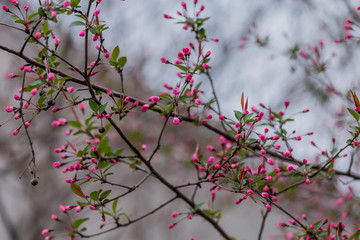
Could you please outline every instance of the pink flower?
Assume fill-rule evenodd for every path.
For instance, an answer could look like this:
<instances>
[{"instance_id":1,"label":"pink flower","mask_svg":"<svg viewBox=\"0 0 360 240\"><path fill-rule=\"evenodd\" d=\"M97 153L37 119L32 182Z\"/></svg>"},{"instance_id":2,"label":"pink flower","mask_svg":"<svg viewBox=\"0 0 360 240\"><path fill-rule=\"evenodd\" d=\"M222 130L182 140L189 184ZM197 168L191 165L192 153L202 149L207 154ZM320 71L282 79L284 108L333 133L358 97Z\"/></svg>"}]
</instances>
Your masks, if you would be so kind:
<instances>
[{"instance_id":1,"label":"pink flower","mask_svg":"<svg viewBox=\"0 0 360 240\"><path fill-rule=\"evenodd\" d=\"M93 152L97 152L97 147L93 145L92 144L91 149Z\"/></svg>"},{"instance_id":2,"label":"pink flower","mask_svg":"<svg viewBox=\"0 0 360 240\"><path fill-rule=\"evenodd\" d=\"M48 229L43 229L41 234L45 236L49 234L50 232L50 230Z\"/></svg>"},{"instance_id":3,"label":"pink flower","mask_svg":"<svg viewBox=\"0 0 360 240\"><path fill-rule=\"evenodd\" d=\"M53 165L54 168L60 168L62 164L59 162L54 162Z\"/></svg>"},{"instance_id":4,"label":"pink flower","mask_svg":"<svg viewBox=\"0 0 360 240\"><path fill-rule=\"evenodd\" d=\"M73 87L69 87L68 86L67 91L70 93L74 92L74 88Z\"/></svg>"},{"instance_id":5,"label":"pink flower","mask_svg":"<svg viewBox=\"0 0 360 240\"><path fill-rule=\"evenodd\" d=\"M178 125L180 123L180 119L178 117L174 117L173 119L173 123L174 125Z\"/></svg>"},{"instance_id":6,"label":"pink flower","mask_svg":"<svg viewBox=\"0 0 360 240\"><path fill-rule=\"evenodd\" d=\"M266 204L266 207L268 211L271 211L271 206L268 204Z\"/></svg>"},{"instance_id":7,"label":"pink flower","mask_svg":"<svg viewBox=\"0 0 360 240\"><path fill-rule=\"evenodd\" d=\"M50 124L54 127L58 127L60 125L58 121L54 121Z\"/></svg>"},{"instance_id":8,"label":"pink flower","mask_svg":"<svg viewBox=\"0 0 360 240\"><path fill-rule=\"evenodd\" d=\"M70 6L70 4L71 4L69 0L66 0L63 4L63 5L65 8Z\"/></svg>"},{"instance_id":9,"label":"pink flower","mask_svg":"<svg viewBox=\"0 0 360 240\"><path fill-rule=\"evenodd\" d=\"M79 213L81 212L83 208L81 206L77 206L75 209L76 212Z\"/></svg>"},{"instance_id":10,"label":"pink flower","mask_svg":"<svg viewBox=\"0 0 360 240\"><path fill-rule=\"evenodd\" d=\"M55 40L55 45L58 46L60 44L61 40L59 38L55 38L54 42Z\"/></svg>"},{"instance_id":11,"label":"pink flower","mask_svg":"<svg viewBox=\"0 0 360 240\"><path fill-rule=\"evenodd\" d=\"M31 92L32 95L36 95L38 90L35 88L36 89L32 89Z\"/></svg>"},{"instance_id":12,"label":"pink flower","mask_svg":"<svg viewBox=\"0 0 360 240\"><path fill-rule=\"evenodd\" d=\"M344 29L347 30L348 30L352 29L351 25L349 23L345 23L344 25Z\"/></svg>"},{"instance_id":13,"label":"pink flower","mask_svg":"<svg viewBox=\"0 0 360 240\"><path fill-rule=\"evenodd\" d=\"M59 211L62 212L66 212L66 209L64 205L60 205L59 207Z\"/></svg>"},{"instance_id":14,"label":"pink flower","mask_svg":"<svg viewBox=\"0 0 360 240\"><path fill-rule=\"evenodd\" d=\"M209 164L213 164L215 162L215 158L212 156L211 155L208 159L208 162Z\"/></svg>"},{"instance_id":15,"label":"pink flower","mask_svg":"<svg viewBox=\"0 0 360 240\"><path fill-rule=\"evenodd\" d=\"M346 33L345 36L346 39L351 39L353 37L350 33Z\"/></svg>"},{"instance_id":16,"label":"pink flower","mask_svg":"<svg viewBox=\"0 0 360 240\"><path fill-rule=\"evenodd\" d=\"M40 39L41 37L41 33L39 32L37 32L34 37L36 38L34 39Z\"/></svg>"},{"instance_id":17,"label":"pink flower","mask_svg":"<svg viewBox=\"0 0 360 240\"><path fill-rule=\"evenodd\" d=\"M289 100L285 100L284 103L285 107L288 107L290 103L290 101Z\"/></svg>"},{"instance_id":18,"label":"pink flower","mask_svg":"<svg viewBox=\"0 0 360 240\"><path fill-rule=\"evenodd\" d=\"M78 104L78 107L82 110L86 109L85 108L84 102L83 104L82 102Z\"/></svg>"},{"instance_id":19,"label":"pink flower","mask_svg":"<svg viewBox=\"0 0 360 240\"><path fill-rule=\"evenodd\" d=\"M31 67L27 66L24 66L23 70L26 72L31 72L32 70L31 71Z\"/></svg>"},{"instance_id":20,"label":"pink flower","mask_svg":"<svg viewBox=\"0 0 360 240\"><path fill-rule=\"evenodd\" d=\"M7 6L6 5L2 5L2 9L7 12L9 12L9 10Z\"/></svg>"},{"instance_id":21,"label":"pink flower","mask_svg":"<svg viewBox=\"0 0 360 240\"><path fill-rule=\"evenodd\" d=\"M192 74L191 73L187 73L185 77L185 78L186 81L190 81L192 77Z\"/></svg>"},{"instance_id":22,"label":"pink flower","mask_svg":"<svg viewBox=\"0 0 360 240\"><path fill-rule=\"evenodd\" d=\"M201 104L201 100L199 99L195 99L195 103L196 105L200 105Z\"/></svg>"},{"instance_id":23,"label":"pink flower","mask_svg":"<svg viewBox=\"0 0 360 240\"><path fill-rule=\"evenodd\" d=\"M100 9L97 9L93 12L94 13L92 14L96 16L100 14Z\"/></svg>"},{"instance_id":24,"label":"pink flower","mask_svg":"<svg viewBox=\"0 0 360 240\"><path fill-rule=\"evenodd\" d=\"M181 2L181 6L185 9L186 9L186 2L182 1L184 2Z\"/></svg>"},{"instance_id":25,"label":"pink flower","mask_svg":"<svg viewBox=\"0 0 360 240\"><path fill-rule=\"evenodd\" d=\"M189 48L183 48L183 53L186 55L190 55L191 53L191 49Z\"/></svg>"},{"instance_id":26,"label":"pink flower","mask_svg":"<svg viewBox=\"0 0 360 240\"><path fill-rule=\"evenodd\" d=\"M11 112L15 109L14 108L13 106L7 106L5 109L5 111L10 113Z\"/></svg>"},{"instance_id":27,"label":"pink flower","mask_svg":"<svg viewBox=\"0 0 360 240\"><path fill-rule=\"evenodd\" d=\"M172 217L175 218L178 216L179 216L179 212L173 211L172 213Z\"/></svg>"},{"instance_id":28,"label":"pink flower","mask_svg":"<svg viewBox=\"0 0 360 240\"><path fill-rule=\"evenodd\" d=\"M48 80L51 81L53 80L55 76L54 75L53 73L48 73Z\"/></svg>"}]
</instances>

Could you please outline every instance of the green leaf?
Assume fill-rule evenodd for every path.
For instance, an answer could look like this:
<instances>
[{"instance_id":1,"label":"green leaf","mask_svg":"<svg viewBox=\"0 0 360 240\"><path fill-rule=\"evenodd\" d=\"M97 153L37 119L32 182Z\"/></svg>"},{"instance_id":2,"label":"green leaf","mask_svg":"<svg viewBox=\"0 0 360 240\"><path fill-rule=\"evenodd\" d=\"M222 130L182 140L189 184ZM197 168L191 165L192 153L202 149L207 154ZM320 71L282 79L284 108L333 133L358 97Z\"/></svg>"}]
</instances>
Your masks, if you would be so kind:
<instances>
[{"instance_id":1,"label":"green leaf","mask_svg":"<svg viewBox=\"0 0 360 240\"><path fill-rule=\"evenodd\" d=\"M69 124L70 125L73 127L78 128L80 129L81 127L81 123L78 121L70 121L68 122Z\"/></svg>"},{"instance_id":2,"label":"green leaf","mask_svg":"<svg viewBox=\"0 0 360 240\"><path fill-rule=\"evenodd\" d=\"M112 210L115 214L116 212L118 200L117 198L116 201L115 199L112 205Z\"/></svg>"},{"instance_id":3,"label":"green leaf","mask_svg":"<svg viewBox=\"0 0 360 240\"><path fill-rule=\"evenodd\" d=\"M91 109L95 112L97 112L99 108L98 104L93 100L91 98L89 101L89 105Z\"/></svg>"},{"instance_id":4,"label":"green leaf","mask_svg":"<svg viewBox=\"0 0 360 240\"><path fill-rule=\"evenodd\" d=\"M193 97L191 97L183 95L184 96L179 97L178 101L179 100L180 101L184 101L193 99Z\"/></svg>"},{"instance_id":5,"label":"green leaf","mask_svg":"<svg viewBox=\"0 0 360 240\"><path fill-rule=\"evenodd\" d=\"M120 68L123 68L127 62L127 57L123 56L125 57L120 57L118 61L118 63Z\"/></svg>"},{"instance_id":6,"label":"green leaf","mask_svg":"<svg viewBox=\"0 0 360 240\"><path fill-rule=\"evenodd\" d=\"M113 49L112 56L111 57L113 61L116 61L120 53L120 50L118 46L117 46Z\"/></svg>"},{"instance_id":7,"label":"green leaf","mask_svg":"<svg viewBox=\"0 0 360 240\"><path fill-rule=\"evenodd\" d=\"M172 64L185 72L189 71L188 70L185 66L176 64Z\"/></svg>"},{"instance_id":8,"label":"green leaf","mask_svg":"<svg viewBox=\"0 0 360 240\"><path fill-rule=\"evenodd\" d=\"M74 221L73 224L74 228L76 229L83 223L88 220L90 219L88 218L82 218L84 219L79 219Z\"/></svg>"},{"instance_id":9,"label":"green leaf","mask_svg":"<svg viewBox=\"0 0 360 240\"><path fill-rule=\"evenodd\" d=\"M28 85L29 86L34 86L45 83L45 81L41 80L37 80L33 82Z\"/></svg>"},{"instance_id":10,"label":"green leaf","mask_svg":"<svg viewBox=\"0 0 360 240\"><path fill-rule=\"evenodd\" d=\"M194 211L198 211L196 210L200 209L201 206L205 204L205 202L202 202L194 206Z\"/></svg>"},{"instance_id":11,"label":"green leaf","mask_svg":"<svg viewBox=\"0 0 360 240\"><path fill-rule=\"evenodd\" d=\"M99 113L103 113L104 112L106 108L108 103L106 103L104 104L99 107Z\"/></svg>"},{"instance_id":12,"label":"green leaf","mask_svg":"<svg viewBox=\"0 0 360 240\"><path fill-rule=\"evenodd\" d=\"M48 23L49 22L45 21L42 26L43 33L46 35L48 35L49 25L48 27Z\"/></svg>"},{"instance_id":13,"label":"green leaf","mask_svg":"<svg viewBox=\"0 0 360 240\"><path fill-rule=\"evenodd\" d=\"M75 183L70 183L71 187L71 190L77 195L83 198L85 198L84 194L80 186Z\"/></svg>"},{"instance_id":14,"label":"green leaf","mask_svg":"<svg viewBox=\"0 0 360 240\"><path fill-rule=\"evenodd\" d=\"M358 113L353 110L349 108L347 108L347 109L352 116L354 117L357 122L359 122L360 115L358 114L360 113Z\"/></svg>"},{"instance_id":15,"label":"green leaf","mask_svg":"<svg viewBox=\"0 0 360 240\"><path fill-rule=\"evenodd\" d=\"M85 26L86 24L84 22L80 21L76 21L72 22L69 26L69 27L78 26Z\"/></svg>"},{"instance_id":16,"label":"green leaf","mask_svg":"<svg viewBox=\"0 0 360 240\"><path fill-rule=\"evenodd\" d=\"M113 190L106 190L108 191L104 191L100 196L99 200L101 201L107 197L111 192Z\"/></svg>"},{"instance_id":17,"label":"green leaf","mask_svg":"<svg viewBox=\"0 0 360 240\"><path fill-rule=\"evenodd\" d=\"M28 20L30 20L34 17L38 15L38 12L34 13L28 16Z\"/></svg>"},{"instance_id":18,"label":"green leaf","mask_svg":"<svg viewBox=\"0 0 360 240\"><path fill-rule=\"evenodd\" d=\"M102 190L101 188L99 191L95 191L91 193L90 194L90 198L94 201L98 201L99 200L99 196Z\"/></svg>"},{"instance_id":19,"label":"green leaf","mask_svg":"<svg viewBox=\"0 0 360 240\"><path fill-rule=\"evenodd\" d=\"M80 2L80 0L71 0L71 7L73 7L73 8L78 6L78 5Z\"/></svg>"},{"instance_id":20,"label":"green leaf","mask_svg":"<svg viewBox=\"0 0 360 240\"><path fill-rule=\"evenodd\" d=\"M234 113L237 120L240 121L241 118L243 114L239 111L234 110Z\"/></svg>"}]
</instances>

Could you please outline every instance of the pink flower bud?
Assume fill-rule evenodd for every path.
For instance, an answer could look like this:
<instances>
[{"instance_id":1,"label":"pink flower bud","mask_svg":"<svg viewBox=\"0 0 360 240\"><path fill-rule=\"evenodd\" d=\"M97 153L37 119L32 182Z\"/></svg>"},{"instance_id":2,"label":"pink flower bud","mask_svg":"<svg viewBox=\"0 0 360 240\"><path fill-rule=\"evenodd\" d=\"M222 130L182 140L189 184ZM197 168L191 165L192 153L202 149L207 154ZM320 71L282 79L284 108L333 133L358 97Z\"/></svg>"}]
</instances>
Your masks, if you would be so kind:
<instances>
[{"instance_id":1,"label":"pink flower bud","mask_svg":"<svg viewBox=\"0 0 360 240\"><path fill-rule=\"evenodd\" d=\"M171 16L167 14L163 14L164 18L169 19L173 18Z\"/></svg>"},{"instance_id":2,"label":"pink flower bud","mask_svg":"<svg viewBox=\"0 0 360 240\"><path fill-rule=\"evenodd\" d=\"M191 73L187 73L185 79L186 81L190 81L192 77L192 74Z\"/></svg>"},{"instance_id":3,"label":"pink flower bud","mask_svg":"<svg viewBox=\"0 0 360 240\"><path fill-rule=\"evenodd\" d=\"M75 206L75 210L78 214L79 213L82 211L83 207L81 206L77 206L76 208Z\"/></svg>"},{"instance_id":4,"label":"pink flower bud","mask_svg":"<svg viewBox=\"0 0 360 240\"><path fill-rule=\"evenodd\" d=\"M289 100L285 100L284 103L285 107L288 107L290 103L290 101Z\"/></svg>"},{"instance_id":5,"label":"pink flower bud","mask_svg":"<svg viewBox=\"0 0 360 240\"><path fill-rule=\"evenodd\" d=\"M48 229L43 229L41 233L41 234L45 236L49 234L50 232L50 230Z\"/></svg>"},{"instance_id":6,"label":"pink flower bud","mask_svg":"<svg viewBox=\"0 0 360 240\"><path fill-rule=\"evenodd\" d=\"M59 38L55 38L54 42L55 40L55 45L58 46L60 44L61 40Z\"/></svg>"},{"instance_id":7,"label":"pink flower bud","mask_svg":"<svg viewBox=\"0 0 360 240\"><path fill-rule=\"evenodd\" d=\"M37 32L34 37L36 38L34 39L40 39L41 37L41 33L39 32Z\"/></svg>"},{"instance_id":8,"label":"pink flower bud","mask_svg":"<svg viewBox=\"0 0 360 240\"><path fill-rule=\"evenodd\" d=\"M173 211L172 213L172 217L175 218L178 216L179 216L179 212Z\"/></svg>"},{"instance_id":9,"label":"pink flower bud","mask_svg":"<svg viewBox=\"0 0 360 240\"><path fill-rule=\"evenodd\" d=\"M14 107L12 106L7 106L5 109L6 112L12 112L14 109Z\"/></svg>"},{"instance_id":10,"label":"pink flower bud","mask_svg":"<svg viewBox=\"0 0 360 240\"><path fill-rule=\"evenodd\" d=\"M85 108L84 102L83 104L82 102L78 104L78 107L82 110L86 109Z\"/></svg>"},{"instance_id":11,"label":"pink flower bud","mask_svg":"<svg viewBox=\"0 0 360 240\"><path fill-rule=\"evenodd\" d=\"M96 16L100 14L100 9L97 9L93 12L94 13L92 14Z\"/></svg>"},{"instance_id":12,"label":"pink flower bud","mask_svg":"<svg viewBox=\"0 0 360 240\"><path fill-rule=\"evenodd\" d=\"M23 70L26 72L31 72L32 70L31 71L31 67L27 66L24 66Z\"/></svg>"},{"instance_id":13,"label":"pink flower bud","mask_svg":"<svg viewBox=\"0 0 360 240\"><path fill-rule=\"evenodd\" d=\"M53 17L51 18L56 18L57 16L57 12L56 11L52 11L51 16Z\"/></svg>"},{"instance_id":14,"label":"pink flower bud","mask_svg":"<svg viewBox=\"0 0 360 240\"><path fill-rule=\"evenodd\" d=\"M54 75L53 73L48 73L48 80L51 81L53 80L55 76Z\"/></svg>"},{"instance_id":15,"label":"pink flower bud","mask_svg":"<svg viewBox=\"0 0 360 240\"><path fill-rule=\"evenodd\" d=\"M180 123L180 119L178 117L174 117L173 119L173 123L174 125L178 125Z\"/></svg>"},{"instance_id":16,"label":"pink flower bud","mask_svg":"<svg viewBox=\"0 0 360 240\"><path fill-rule=\"evenodd\" d=\"M32 95L36 95L38 90L35 88L36 89L32 89L31 92Z\"/></svg>"},{"instance_id":17,"label":"pink flower bud","mask_svg":"<svg viewBox=\"0 0 360 240\"><path fill-rule=\"evenodd\" d=\"M79 34L80 37L84 37L85 36L85 32L84 31L80 31Z\"/></svg>"},{"instance_id":18,"label":"pink flower bud","mask_svg":"<svg viewBox=\"0 0 360 240\"><path fill-rule=\"evenodd\" d=\"M2 8L5 12L9 12L9 10L7 6L6 5L2 5Z\"/></svg>"},{"instance_id":19,"label":"pink flower bud","mask_svg":"<svg viewBox=\"0 0 360 240\"><path fill-rule=\"evenodd\" d=\"M53 165L54 168L59 168L63 165L59 162L54 162Z\"/></svg>"},{"instance_id":20,"label":"pink flower bud","mask_svg":"<svg viewBox=\"0 0 360 240\"><path fill-rule=\"evenodd\" d=\"M73 87L69 87L68 86L67 91L70 93L74 92L74 88Z\"/></svg>"},{"instance_id":21,"label":"pink flower bud","mask_svg":"<svg viewBox=\"0 0 360 240\"><path fill-rule=\"evenodd\" d=\"M268 211L271 211L271 208L270 204L266 204L266 207Z\"/></svg>"},{"instance_id":22,"label":"pink flower bud","mask_svg":"<svg viewBox=\"0 0 360 240\"><path fill-rule=\"evenodd\" d=\"M63 4L63 5L65 8L70 6L70 4L71 4L69 0L66 0Z\"/></svg>"}]
</instances>

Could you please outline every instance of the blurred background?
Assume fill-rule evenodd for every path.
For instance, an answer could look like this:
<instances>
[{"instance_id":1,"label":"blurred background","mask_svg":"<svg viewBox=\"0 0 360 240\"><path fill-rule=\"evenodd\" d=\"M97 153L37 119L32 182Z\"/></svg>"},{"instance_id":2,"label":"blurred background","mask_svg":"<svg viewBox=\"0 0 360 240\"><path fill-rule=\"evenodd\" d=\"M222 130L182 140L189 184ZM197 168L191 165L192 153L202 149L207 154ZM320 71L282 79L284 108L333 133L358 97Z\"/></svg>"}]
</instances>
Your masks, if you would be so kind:
<instances>
[{"instance_id":1,"label":"blurred background","mask_svg":"<svg viewBox=\"0 0 360 240\"><path fill-rule=\"evenodd\" d=\"M312 139L323 149L331 148L333 136L341 147L349 137L345 129L349 119L342 117L345 107L353 107L345 97L349 89L357 90L359 83L357 37L336 45L334 39L344 39L345 33L343 26L347 18L358 20L357 1L294 0L222 1L209 0L198 2L206 6L201 15L211 17L205 26L208 37L221 39L218 43L210 41L205 44L205 49L211 51L211 72L223 112L231 117L233 109L240 109L240 98L243 91L249 98L250 105L259 108L259 102L274 109L282 109L284 100L290 99L289 114L309 108L311 113L296 116L296 120L288 127L302 134L313 131L314 135L297 144L294 153L295 157L314 160L320 151L309 144ZM58 205L73 205L77 198L65 182L67 175L52 167L52 163L59 160L53 149L65 143L65 130L51 128L51 122L60 117L71 118L71 114L64 116L64 112L39 115L29 129L36 149L39 184L35 187L30 184L31 175L27 172L20 178L32 156L24 132L15 137L10 133L21 124L14 120L8 121L11 115L1 110L0 147L0 238L4 240L42 240L41 229L55 227L50 217L52 213L59 214ZM122 55L128 57L128 63L124 70L126 90L134 96L146 100L148 96L162 93L164 81L174 86L178 81L175 68L161 63L160 58L176 59L177 54L193 40L193 32L182 30L182 26L162 17L164 13L176 17L176 10L181 10L180 1L152 0L125 1L107 0L101 3L102 7L100 17L110 28L105 34L105 46L110 52L118 44ZM171 211L186 212L186 206L180 201L176 201L157 213L127 228L118 230L92 239L134 239L138 240L153 239L179 240L193 237L197 240L204 239L222 239L214 229L200 219L185 220L169 231L167 225L173 221ZM165 139L165 145L156 161L156 166L160 172L170 171L169 179L176 183L183 183L196 178L195 172L183 160L190 160L198 142L204 152L208 143L219 145L218 136L184 122L188 127L186 132L171 128ZM220 224L232 235L240 239L257 239L264 207L248 202L235 206L236 197L224 192L216 197L215 208L223 210ZM172 195L153 180L119 202L128 215L138 216L158 205ZM74 19L59 15L59 24L54 25L54 33L62 40L58 52L76 65L82 66L82 40L78 37L81 27L68 27ZM0 52L1 63L0 68L1 82L0 109L17 104L13 96L21 86L21 80L6 78L9 73L18 73L23 61L4 52ZM147 144L150 150L156 145L152 142L158 128L145 124L158 116L153 112L139 118L135 116L128 119L129 127L126 133L140 144ZM287 217L274 211L269 215L262 239L280 239L284 234L277 226L278 220L286 221ZM1 31L0 44L15 49L19 49L26 35L0 25ZM100 74L95 80L98 84L120 91L119 81L115 74ZM329 183L327 187L334 188L333 197L327 202L329 210L337 205L335 200L346 195L346 188ZM116 181L134 184L133 173L125 166L119 165L115 170L121 172ZM197 77L195 81L203 81L204 101L212 99L209 82L204 77ZM308 58L290 54L295 48L305 51L316 59L316 63ZM97 232L100 220L96 218L87 225L89 232ZM198 199L210 199L209 184L200 191ZM34 45L29 45L24 52L33 57L39 49ZM10 16L1 10L0 23L11 23ZM19 0L20 5L28 4L31 9L36 9L37 3ZM338 168L346 170L347 162L345 158ZM113 144L122 146L121 141L114 136ZM2 1L2 4L11 5L10 1ZM289 203L292 208L301 208L301 205L293 206ZM316 45L320 54L313 50ZM323 66L327 71L320 71Z\"/></svg>"}]
</instances>

